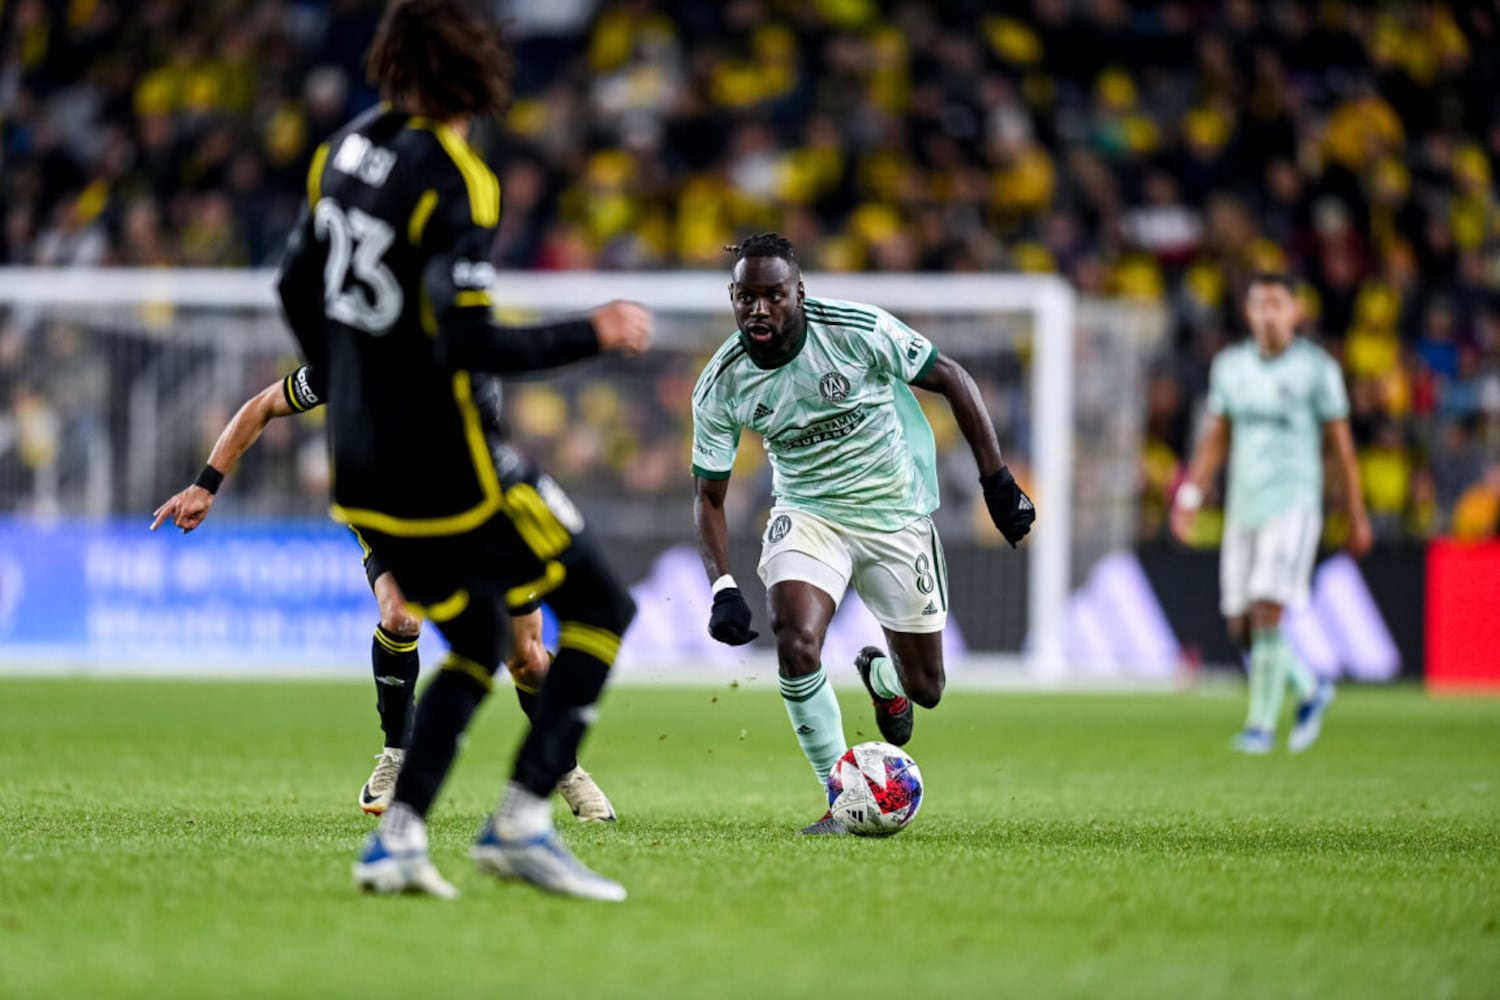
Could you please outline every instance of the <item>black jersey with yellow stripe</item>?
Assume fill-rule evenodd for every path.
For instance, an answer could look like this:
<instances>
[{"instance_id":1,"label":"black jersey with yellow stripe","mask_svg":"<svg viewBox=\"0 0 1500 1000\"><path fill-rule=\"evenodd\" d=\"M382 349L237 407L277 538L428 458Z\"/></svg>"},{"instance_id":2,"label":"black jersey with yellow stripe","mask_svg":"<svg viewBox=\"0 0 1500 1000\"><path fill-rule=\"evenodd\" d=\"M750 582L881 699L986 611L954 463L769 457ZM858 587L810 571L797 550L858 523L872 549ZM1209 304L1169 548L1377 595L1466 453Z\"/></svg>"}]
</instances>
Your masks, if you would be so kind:
<instances>
[{"instance_id":1,"label":"black jersey with yellow stripe","mask_svg":"<svg viewBox=\"0 0 1500 1000\"><path fill-rule=\"evenodd\" d=\"M475 378L443 358L454 329L488 323L494 274L489 256L499 215L500 193L496 177L457 133L443 124L380 108L350 123L316 150L308 180L307 203L283 263L278 286L290 326L299 340L308 365L287 377L287 399L299 410L315 402L327 403L335 519L399 536L442 536L470 530L501 509L502 497L486 433L496 430Z\"/></svg>"}]
</instances>

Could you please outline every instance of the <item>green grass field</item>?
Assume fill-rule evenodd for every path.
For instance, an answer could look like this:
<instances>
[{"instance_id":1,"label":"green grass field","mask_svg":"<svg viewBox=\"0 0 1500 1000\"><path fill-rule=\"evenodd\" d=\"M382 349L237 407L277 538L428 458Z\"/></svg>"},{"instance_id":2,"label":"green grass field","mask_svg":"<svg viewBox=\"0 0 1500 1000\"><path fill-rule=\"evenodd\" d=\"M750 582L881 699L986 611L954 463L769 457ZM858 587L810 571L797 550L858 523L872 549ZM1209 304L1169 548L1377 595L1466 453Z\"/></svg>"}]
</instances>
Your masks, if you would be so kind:
<instances>
[{"instance_id":1,"label":"green grass field","mask_svg":"<svg viewBox=\"0 0 1500 1000\"><path fill-rule=\"evenodd\" d=\"M1495 997L1500 994L1500 701L1433 701L1414 691L1344 691L1320 746L1304 757L1237 758L1224 750L1243 709L1238 693L1174 696L1043 696L955 691L936 713L920 715L912 750L927 778L927 801L915 825L889 841L794 836L823 809L773 688L615 689L584 757L622 814L616 827L564 827L578 854L631 890L623 906L560 900L478 876L465 857L469 840L498 790L521 720L507 689L485 708L433 818L434 859L464 894L458 901L362 897L351 889L349 865L370 822L352 804L379 744L371 691L360 684L0 681L0 996L802 997L1103 996ZM874 737L868 704L845 696L846 728Z\"/></svg>"}]
</instances>

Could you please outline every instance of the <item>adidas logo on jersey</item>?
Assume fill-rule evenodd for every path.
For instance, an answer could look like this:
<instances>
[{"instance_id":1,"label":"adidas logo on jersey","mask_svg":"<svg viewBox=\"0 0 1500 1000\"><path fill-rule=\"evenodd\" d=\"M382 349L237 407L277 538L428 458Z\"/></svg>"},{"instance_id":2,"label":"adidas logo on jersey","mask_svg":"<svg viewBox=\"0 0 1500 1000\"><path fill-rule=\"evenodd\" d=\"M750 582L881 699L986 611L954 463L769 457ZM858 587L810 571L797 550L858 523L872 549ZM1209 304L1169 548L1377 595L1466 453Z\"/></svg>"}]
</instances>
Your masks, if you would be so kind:
<instances>
[{"instance_id":1,"label":"adidas logo on jersey","mask_svg":"<svg viewBox=\"0 0 1500 1000\"><path fill-rule=\"evenodd\" d=\"M752 419L757 420L770 416L773 412L773 408L766 406L763 402L759 402L754 409Z\"/></svg>"},{"instance_id":2,"label":"adidas logo on jersey","mask_svg":"<svg viewBox=\"0 0 1500 1000\"><path fill-rule=\"evenodd\" d=\"M923 615L931 615L938 614L939 610L933 602L929 601L927 605L922 612Z\"/></svg>"}]
</instances>

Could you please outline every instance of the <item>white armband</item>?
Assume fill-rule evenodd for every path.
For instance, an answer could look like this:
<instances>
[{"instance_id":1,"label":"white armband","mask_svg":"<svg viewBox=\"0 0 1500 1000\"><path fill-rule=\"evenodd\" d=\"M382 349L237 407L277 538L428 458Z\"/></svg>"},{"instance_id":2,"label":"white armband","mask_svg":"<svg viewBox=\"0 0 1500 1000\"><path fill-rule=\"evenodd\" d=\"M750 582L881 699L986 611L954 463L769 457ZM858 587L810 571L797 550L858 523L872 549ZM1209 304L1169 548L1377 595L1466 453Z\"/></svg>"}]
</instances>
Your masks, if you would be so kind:
<instances>
[{"instance_id":1,"label":"white armband","mask_svg":"<svg viewBox=\"0 0 1500 1000\"><path fill-rule=\"evenodd\" d=\"M1174 506L1185 511L1195 511L1201 508L1205 497L1202 488L1189 480L1178 487L1174 500Z\"/></svg>"},{"instance_id":2,"label":"white armband","mask_svg":"<svg viewBox=\"0 0 1500 1000\"><path fill-rule=\"evenodd\" d=\"M735 580L730 574L724 574L713 582L712 587L712 593L715 597L723 590L737 587Z\"/></svg>"}]
</instances>

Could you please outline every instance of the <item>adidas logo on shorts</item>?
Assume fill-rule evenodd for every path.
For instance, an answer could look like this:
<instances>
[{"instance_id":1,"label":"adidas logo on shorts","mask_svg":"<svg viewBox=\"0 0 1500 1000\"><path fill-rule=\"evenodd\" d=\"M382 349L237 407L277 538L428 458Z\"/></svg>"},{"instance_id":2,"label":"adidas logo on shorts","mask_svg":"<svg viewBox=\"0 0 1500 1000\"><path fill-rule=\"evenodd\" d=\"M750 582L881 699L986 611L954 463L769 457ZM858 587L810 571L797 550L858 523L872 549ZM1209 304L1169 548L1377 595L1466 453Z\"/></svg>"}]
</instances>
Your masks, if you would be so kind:
<instances>
[{"instance_id":1,"label":"adidas logo on shorts","mask_svg":"<svg viewBox=\"0 0 1500 1000\"><path fill-rule=\"evenodd\" d=\"M762 402L758 402L754 410L752 419L758 420L769 416L773 413L773 409L767 406Z\"/></svg>"},{"instance_id":2,"label":"adidas logo on shorts","mask_svg":"<svg viewBox=\"0 0 1500 1000\"><path fill-rule=\"evenodd\" d=\"M927 605L922 612L923 615L931 615L938 614L939 610L933 602L929 601Z\"/></svg>"}]
</instances>

